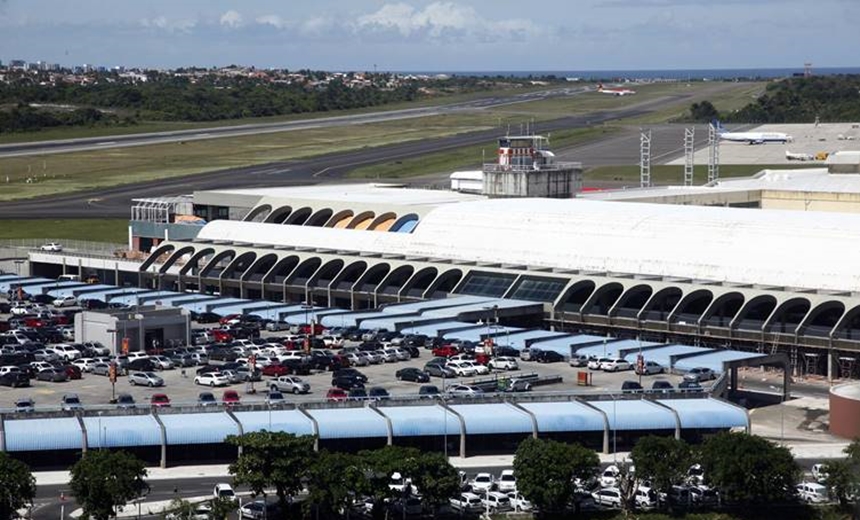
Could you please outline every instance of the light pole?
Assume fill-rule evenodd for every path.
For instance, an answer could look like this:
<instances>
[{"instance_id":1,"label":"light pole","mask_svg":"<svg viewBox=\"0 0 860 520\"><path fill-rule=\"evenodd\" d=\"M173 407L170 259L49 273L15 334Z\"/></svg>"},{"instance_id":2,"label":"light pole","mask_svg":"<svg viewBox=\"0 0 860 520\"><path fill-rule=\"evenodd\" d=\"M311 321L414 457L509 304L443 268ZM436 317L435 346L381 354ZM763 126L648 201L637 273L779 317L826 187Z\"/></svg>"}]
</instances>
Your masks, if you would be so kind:
<instances>
[{"instance_id":1,"label":"light pole","mask_svg":"<svg viewBox=\"0 0 860 520\"><path fill-rule=\"evenodd\" d=\"M783 445L785 444L784 427L785 409L785 405L782 399L779 405L780 407L780 438ZM778 391L776 392L781 392L781 390L778 386L769 385L769 388Z\"/></svg>"}]
</instances>

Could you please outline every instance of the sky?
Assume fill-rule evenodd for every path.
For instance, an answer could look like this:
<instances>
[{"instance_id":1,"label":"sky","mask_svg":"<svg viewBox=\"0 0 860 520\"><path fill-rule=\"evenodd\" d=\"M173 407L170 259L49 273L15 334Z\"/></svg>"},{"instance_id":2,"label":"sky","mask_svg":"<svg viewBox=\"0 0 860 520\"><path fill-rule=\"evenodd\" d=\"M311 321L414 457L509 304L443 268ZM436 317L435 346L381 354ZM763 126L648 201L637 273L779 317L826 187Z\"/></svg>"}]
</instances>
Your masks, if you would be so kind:
<instances>
[{"instance_id":1,"label":"sky","mask_svg":"<svg viewBox=\"0 0 860 520\"><path fill-rule=\"evenodd\" d=\"M48 61L68 65L91 64L167 68L183 66L209 67L236 64L290 69L412 71L538 71L753 68L802 68L806 61L817 67L858 66L860 0L707 0L153 0L0 0L0 60Z\"/></svg>"}]
</instances>

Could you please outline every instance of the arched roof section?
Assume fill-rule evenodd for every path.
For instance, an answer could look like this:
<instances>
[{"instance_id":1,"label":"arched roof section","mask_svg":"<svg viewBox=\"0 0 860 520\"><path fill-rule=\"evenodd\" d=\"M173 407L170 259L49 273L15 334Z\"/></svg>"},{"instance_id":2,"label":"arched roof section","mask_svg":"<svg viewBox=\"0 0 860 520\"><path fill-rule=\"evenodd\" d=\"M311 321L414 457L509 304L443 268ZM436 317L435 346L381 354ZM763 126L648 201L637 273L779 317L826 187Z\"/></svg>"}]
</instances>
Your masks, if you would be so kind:
<instances>
[{"instance_id":1,"label":"arched roof section","mask_svg":"<svg viewBox=\"0 0 860 520\"><path fill-rule=\"evenodd\" d=\"M326 223L325 227L330 227L340 229L345 229L354 216L354 212L348 209L346 210L342 210L338 212Z\"/></svg>"},{"instance_id":2,"label":"arched roof section","mask_svg":"<svg viewBox=\"0 0 860 520\"><path fill-rule=\"evenodd\" d=\"M283 223L286 225L295 225L300 226L304 224L311 215L313 211L313 209L309 207L302 207L295 210Z\"/></svg>"},{"instance_id":3,"label":"arched roof section","mask_svg":"<svg viewBox=\"0 0 860 520\"><path fill-rule=\"evenodd\" d=\"M843 302L836 300L831 300L819 304L812 308L799 326L799 333L812 336L827 337L845 313L845 306Z\"/></svg>"},{"instance_id":4,"label":"arched roof section","mask_svg":"<svg viewBox=\"0 0 860 520\"><path fill-rule=\"evenodd\" d=\"M683 292L681 288L674 286L670 286L659 290L649 298L648 302L644 306L642 310L638 313L637 318L641 320L656 321L665 321L680 302L683 296Z\"/></svg>"},{"instance_id":5,"label":"arched roof section","mask_svg":"<svg viewBox=\"0 0 860 520\"><path fill-rule=\"evenodd\" d=\"M373 231L387 232L391 228L395 222L397 218L396 214L392 212L385 212L376 217L370 224L367 229Z\"/></svg>"},{"instance_id":6,"label":"arched roof section","mask_svg":"<svg viewBox=\"0 0 860 520\"><path fill-rule=\"evenodd\" d=\"M398 294L402 288L413 274L415 270L411 265L403 265L391 271L380 284L377 289L377 292L383 294Z\"/></svg>"},{"instance_id":7,"label":"arched roof section","mask_svg":"<svg viewBox=\"0 0 860 520\"><path fill-rule=\"evenodd\" d=\"M333 210L329 208L324 208L317 211L310 216L307 220L304 225L312 227L323 227L331 218L333 214Z\"/></svg>"},{"instance_id":8,"label":"arched roof section","mask_svg":"<svg viewBox=\"0 0 860 520\"><path fill-rule=\"evenodd\" d=\"M609 311L624 291L623 285L616 282L611 282L599 286L583 305L581 311L584 314L607 315Z\"/></svg>"},{"instance_id":9,"label":"arched roof section","mask_svg":"<svg viewBox=\"0 0 860 520\"><path fill-rule=\"evenodd\" d=\"M279 260L264 277L264 282L268 283L271 282L280 284L284 282L289 275L293 272L300 262L300 258L295 255L289 255Z\"/></svg>"},{"instance_id":10,"label":"arched roof section","mask_svg":"<svg viewBox=\"0 0 860 520\"><path fill-rule=\"evenodd\" d=\"M591 280L582 280L575 283L565 291L560 299L560 311L579 312L582 307L594 292L596 288L596 283Z\"/></svg>"},{"instance_id":11,"label":"arched roof section","mask_svg":"<svg viewBox=\"0 0 860 520\"><path fill-rule=\"evenodd\" d=\"M833 330L833 337L839 339L860 339L860 304L847 310L842 317Z\"/></svg>"},{"instance_id":12,"label":"arched roof section","mask_svg":"<svg viewBox=\"0 0 860 520\"><path fill-rule=\"evenodd\" d=\"M704 325L723 327L728 327L745 302L745 297L742 293L735 291L731 291L717 297L702 316L699 321Z\"/></svg>"},{"instance_id":13,"label":"arched roof section","mask_svg":"<svg viewBox=\"0 0 860 520\"><path fill-rule=\"evenodd\" d=\"M225 269L221 272L220 277L223 279L241 279L245 273L255 261L257 257L256 253L252 251L247 251L236 256Z\"/></svg>"},{"instance_id":14,"label":"arched roof section","mask_svg":"<svg viewBox=\"0 0 860 520\"><path fill-rule=\"evenodd\" d=\"M190 272L199 270L199 264L201 260L208 256L216 254L214 248L206 247L197 251L191 256L186 264L180 269L180 275L185 275Z\"/></svg>"},{"instance_id":15,"label":"arched roof section","mask_svg":"<svg viewBox=\"0 0 860 520\"><path fill-rule=\"evenodd\" d=\"M404 286L401 291L401 295L416 297L422 297L427 288L431 285L438 275L438 269L434 267L424 267L416 272Z\"/></svg>"},{"instance_id":16,"label":"arched roof section","mask_svg":"<svg viewBox=\"0 0 860 520\"><path fill-rule=\"evenodd\" d=\"M274 267L278 260L278 256L272 252L259 257L245 272L242 278L244 279L257 281L258 280L262 280L265 275Z\"/></svg>"},{"instance_id":17,"label":"arched roof section","mask_svg":"<svg viewBox=\"0 0 860 520\"><path fill-rule=\"evenodd\" d=\"M139 271L145 271L163 256L175 250L175 244L163 244L156 248L147 258L140 266ZM164 259L165 263L170 257L168 257Z\"/></svg>"},{"instance_id":18,"label":"arched roof section","mask_svg":"<svg viewBox=\"0 0 860 520\"><path fill-rule=\"evenodd\" d=\"M348 229L365 230L369 227L375 216L375 213L371 211L365 211L360 213L353 218L346 227Z\"/></svg>"},{"instance_id":19,"label":"arched roof section","mask_svg":"<svg viewBox=\"0 0 860 520\"><path fill-rule=\"evenodd\" d=\"M360 278L356 282L353 287L354 291L365 292L373 292L376 288L385 278L389 274L391 270L390 264L384 262L372 266L364 272Z\"/></svg>"},{"instance_id":20,"label":"arched roof section","mask_svg":"<svg viewBox=\"0 0 860 520\"><path fill-rule=\"evenodd\" d=\"M419 216L415 214L408 214L402 216L393 223L389 230L389 231L399 233L413 233L419 222Z\"/></svg>"},{"instance_id":21,"label":"arched roof section","mask_svg":"<svg viewBox=\"0 0 860 520\"><path fill-rule=\"evenodd\" d=\"M200 275L202 277L208 277L214 274L214 277L218 277L222 272L236 256L236 250L228 249L218 253L210 260L205 265L202 269Z\"/></svg>"},{"instance_id":22,"label":"arched roof section","mask_svg":"<svg viewBox=\"0 0 860 520\"><path fill-rule=\"evenodd\" d=\"M762 294L750 299L740 309L732 320L731 327L735 329L759 331L776 308L776 297L769 294Z\"/></svg>"},{"instance_id":23,"label":"arched roof section","mask_svg":"<svg viewBox=\"0 0 860 520\"><path fill-rule=\"evenodd\" d=\"M793 333L805 317L811 308L811 302L808 298L802 297L795 297L787 300L779 304L768 319L763 327L766 332Z\"/></svg>"},{"instance_id":24,"label":"arched roof section","mask_svg":"<svg viewBox=\"0 0 860 520\"><path fill-rule=\"evenodd\" d=\"M243 218L243 221L250 222L265 222L267 217L271 214L272 210L272 206L269 204L262 204L250 210L248 214Z\"/></svg>"},{"instance_id":25,"label":"arched roof section","mask_svg":"<svg viewBox=\"0 0 860 520\"><path fill-rule=\"evenodd\" d=\"M709 289L697 289L683 296L676 308L670 316L670 322L684 322L691 325L697 323L714 299L713 291Z\"/></svg>"},{"instance_id":26,"label":"arched roof section","mask_svg":"<svg viewBox=\"0 0 860 520\"><path fill-rule=\"evenodd\" d=\"M648 302L653 293L653 287L647 284L639 284L628 289L620 296L610 312L610 316L617 316L631 318L635 318L644 305Z\"/></svg>"},{"instance_id":27,"label":"arched roof section","mask_svg":"<svg viewBox=\"0 0 860 520\"><path fill-rule=\"evenodd\" d=\"M285 283L291 285L297 285L304 286L316 272L322 264L322 259L318 257L310 257L297 265L290 276L286 279Z\"/></svg>"},{"instance_id":28,"label":"arched roof section","mask_svg":"<svg viewBox=\"0 0 860 520\"><path fill-rule=\"evenodd\" d=\"M345 263L344 260L338 258L327 261L321 266L309 281L309 285L325 288L327 288L336 276L340 273L343 268Z\"/></svg>"},{"instance_id":29,"label":"arched roof section","mask_svg":"<svg viewBox=\"0 0 860 520\"><path fill-rule=\"evenodd\" d=\"M271 223L282 224L289 216L292 212L292 207L287 205L285 206L281 206L276 209L272 211L265 217L264 222L267 223Z\"/></svg>"},{"instance_id":30,"label":"arched roof section","mask_svg":"<svg viewBox=\"0 0 860 520\"><path fill-rule=\"evenodd\" d=\"M367 262L363 261L355 261L343 268L336 278L332 280L332 289L348 291L367 270Z\"/></svg>"},{"instance_id":31,"label":"arched roof section","mask_svg":"<svg viewBox=\"0 0 860 520\"><path fill-rule=\"evenodd\" d=\"M429 299L441 297L452 292L457 285L463 278L463 271L459 269L449 269L438 276L430 285L424 293L424 298L429 298Z\"/></svg>"}]
</instances>

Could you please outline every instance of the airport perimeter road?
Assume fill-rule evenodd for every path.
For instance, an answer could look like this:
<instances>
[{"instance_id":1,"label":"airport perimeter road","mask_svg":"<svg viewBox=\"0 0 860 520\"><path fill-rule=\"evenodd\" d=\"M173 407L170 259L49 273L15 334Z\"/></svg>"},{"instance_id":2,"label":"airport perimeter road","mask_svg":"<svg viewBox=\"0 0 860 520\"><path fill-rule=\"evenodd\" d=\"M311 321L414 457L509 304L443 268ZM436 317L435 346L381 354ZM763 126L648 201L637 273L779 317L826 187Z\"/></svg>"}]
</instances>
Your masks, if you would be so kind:
<instances>
[{"instance_id":1,"label":"airport perimeter road","mask_svg":"<svg viewBox=\"0 0 860 520\"><path fill-rule=\"evenodd\" d=\"M327 117L290 121L215 127L198 129L125 135L121 135L0 145L0 158L33 155L51 154L157 144L172 143L281 132L365 124L433 116L454 112L489 108L531 101L576 95L592 90L587 87L575 87L529 92L514 95L479 98L471 101L416 108L371 112L373 113Z\"/></svg>"},{"instance_id":2,"label":"airport perimeter road","mask_svg":"<svg viewBox=\"0 0 860 520\"><path fill-rule=\"evenodd\" d=\"M172 179L164 179L56 196L5 202L0 207L0 218L127 218L133 198L165 196L188 194L196 190L303 185L315 184L340 178L347 172L357 167L388 162L488 142L498 137L499 130L489 130L434 139L414 141L333 154L301 160L282 162L209 172ZM641 103L625 109L590 113L540 123L537 131L546 132L575 128L583 128L616 120L644 115L678 102L678 97L665 97ZM610 147L596 149L595 156L614 153Z\"/></svg>"}]
</instances>

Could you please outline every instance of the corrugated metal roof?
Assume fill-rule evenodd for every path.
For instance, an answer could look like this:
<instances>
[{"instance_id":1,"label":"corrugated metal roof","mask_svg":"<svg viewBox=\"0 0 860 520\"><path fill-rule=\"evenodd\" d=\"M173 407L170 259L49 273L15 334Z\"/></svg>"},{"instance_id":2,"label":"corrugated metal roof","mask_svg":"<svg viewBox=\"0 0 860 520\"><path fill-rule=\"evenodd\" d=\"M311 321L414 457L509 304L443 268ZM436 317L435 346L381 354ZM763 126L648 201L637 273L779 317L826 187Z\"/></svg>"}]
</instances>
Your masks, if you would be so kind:
<instances>
[{"instance_id":1,"label":"corrugated metal roof","mask_svg":"<svg viewBox=\"0 0 860 520\"><path fill-rule=\"evenodd\" d=\"M252 313L258 315L262 318L272 320L280 320L285 313L293 312L297 310L301 309L301 305L281 305L277 306L273 306L264 310L254 310Z\"/></svg>"},{"instance_id":2,"label":"corrugated metal roof","mask_svg":"<svg viewBox=\"0 0 860 520\"><path fill-rule=\"evenodd\" d=\"M211 413L175 414L164 414L159 416L166 429L167 445L209 444L220 443L229 435L238 435L238 428L235 422L224 412L215 412Z\"/></svg>"},{"instance_id":3,"label":"corrugated metal roof","mask_svg":"<svg viewBox=\"0 0 860 520\"><path fill-rule=\"evenodd\" d=\"M521 406L534 414L538 424L539 432L568 432L591 431L603 431L605 426L603 415L585 405L572 401L566 402L548 402L520 403Z\"/></svg>"},{"instance_id":4,"label":"corrugated metal roof","mask_svg":"<svg viewBox=\"0 0 860 520\"><path fill-rule=\"evenodd\" d=\"M129 305L138 305L140 297L154 292L156 291L151 290L133 291L121 291L121 293L110 297L110 303L123 303Z\"/></svg>"},{"instance_id":5,"label":"corrugated metal roof","mask_svg":"<svg viewBox=\"0 0 860 520\"><path fill-rule=\"evenodd\" d=\"M28 281L47 281L47 279L39 277L23 277L14 276L16 277L0 281L0 291L5 292L11 289L12 286L17 286L22 283L26 283Z\"/></svg>"},{"instance_id":6,"label":"corrugated metal roof","mask_svg":"<svg viewBox=\"0 0 860 520\"><path fill-rule=\"evenodd\" d=\"M55 298L63 296L73 296L87 289L97 289L100 287L92 284L88 284L81 282L73 282L69 281L67 282L63 282L57 285L57 289L52 288L52 289L46 292L46 294Z\"/></svg>"},{"instance_id":7,"label":"corrugated metal roof","mask_svg":"<svg viewBox=\"0 0 860 520\"><path fill-rule=\"evenodd\" d=\"M534 430L530 417L525 413L506 403L493 403L491 404L467 404L451 405L451 408L460 414L465 422L467 435L484 434L530 433Z\"/></svg>"},{"instance_id":8,"label":"corrugated metal roof","mask_svg":"<svg viewBox=\"0 0 860 520\"><path fill-rule=\"evenodd\" d=\"M377 408L391 420L394 437L423 436L435 436L444 435L447 431L447 435L460 435L460 423L458 418L440 406L434 404L426 406L401 406L381 407Z\"/></svg>"},{"instance_id":9,"label":"corrugated metal roof","mask_svg":"<svg viewBox=\"0 0 860 520\"><path fill-rule=\"evenodd\" d=\"M316 409L307 411L318 423L320 439L326 439L373 437L388 437L387 423L384 418L370 408L338 408L336 409Z\"/></svg>"},{"instance_id":10,"label":"corrugated metal roof","mask_svg":"<svg viewBox=\"0 0 860 520\"><path fill-rule=\"evenodd\" d=\"M619 356L619 351L625 349L629 349L641 347L656 346L662 344L658 342L641 341L633 339L621 340L610 341L596 345L589 346L576 349L576 354L581 355L603 357L609 357L614 358Z\"/></svg>"},{"instance_id":11,"label":"corrugated metal roof","mask_svg":"<svg viewBox=\"0 0 860 520\"><path fill-rule=\"evenodd\" d=\"M33 419L9 420L4 421L6 440L6 449L10 452L69 450L82 450L82 433L77 418L67 418Z\"/></svg>"},{"instance_id":12,"label":"corrugated metal roof","mask_svg":"<svg viewBox=\"0 0 860 520\"><path fill-rule=\"evenodd\" d=\"M675 355L699 352L705 352L711 350L701 347L696 347L684 345L667 345L662 347L643 351L643 356L646 361L653 361L660 364L665 368L670 368L670 360L671 356ZM639 352L634 352L625 356L625 359L631 362L636 361Z\"/></svg>"},{"instance_id":13,"label":"corrugated metal roof","mask_svg":"<svg viewBox=\"0 0 860 520\"><path fill-rule=\"evenodd\" d=\"M497 307L498 310L507 309L516 309L520 308L533 307L540 304L535 302L509 299L495 299L489 302L472 303L464 305L428 310L421 313L425 316L445 317L456 318L466 313L483 312L490 318L493 311L492 307Z\"/></svg>"},{"instance_id":14,"label":"corrugated metal roof","mask_svg":"<svg viewBox=\"0 0 860 520\"><path fill-rule=\"evenodd\" d=\"M704 367L709 368L715 372L723 372L723 362L753 358L762 356L762 354L730 350L723 350L693 357L681 359L675 364L674 368L678 370L685 371L698 367Z\"/></svg>"},{"instance_id":15,"label":"corrugated metal roof","mask_svg":"<svg viewBox=\"0 0 860 520\"><path fill-rule=\"evenodd\" d=\"M636 400L589 401L590 404L606 412L611 429L626 430L674 430L676 426L675 416L671 411L644 399Z\"/></svg>"},{"instance_id":16,"label":"corrugated metal roof","mask_svg":"<svg viewBox=\"0 0 860 520\"><path fill-rule=\"evenodd\" d=\"M488 329L486 325L482 325L469 329L460 330L445 334L444 337L448 339L455 339L465 341L477 342L482 340L482 336L486 336L488 333ZM502 333L502 336L495 337L494 341L498 344L501 338L504 338L504 331L510 331L515 332L523 329L517 328L512 328L501 326L491 326L489 330L490 333Z\"/></svg>"},{"instance_id":17,"label":"corrugated metal roof","mask_svg":"<svg viewBox=\"0 0 860 520\"><path fill-rule=\"evenodd\" d=\"M306 323L306 320L319 323L322 318L329 315L337 315L346 312L342 309L314 309L306 313L304 311L292 313L282 317L282 321L289 324L302 324Z\"/></svg>"},{"instance_id":18,"label":"corrugated metal roof","mask_svg":"<svg viewBox=\"0 0 860 520\"><path fill-rule=\"evenodd\" d=\"M458 321L450 320L433 323L419 324L412 327L403 328L402 332L410 334L421 334L433 337L438 336L441 331L446 331L455 330L459 328L469 328L474 327L475 323L470 323Z\"/></svg>"},{"instance_id":19,"label":"corrugated metal roof","mask_svg":"<svg viewBox=\"0 0 860 520\"><path fill-rule=\"evenodd\" d=\"M272 410L270 411L252 411L234 412L235 416L243 426L243 431L246 433L265 430L267 431L291 433L297 435L314 435L312 421L298 410Z\"/></svg>"},{"instance_id":20,"label":"corrugated metal roof","mask_svg":"<svg viewBox=\"0 0 860 520\"><path fill-rule=\"evenodd\" d=\"M360 326L363 328L368 328L364 325L364 321L380 318L400 318L407 321L411 317L419 317L420 315L416 312L384 313L380 311L366 311L364 312L355 312L336 315L326 316L322 318L321 323L323 326L334 327L355 327Z\"/></svg>"},{"instance_id":21,"label":"corrugated metal roof","mask_svg":"<svg viewBox=\"0 0 860 520\"><path fill-rule=\"evenodd\" d=\"M523 350L526 346L527 340L540 339L553 339L571 336L568 334L543 330L535 329L533 330L528 330L512 331L508 334L494 336L494 342L499 345L510 346L518 350Z\"/></svg>"},{"instance_id":22,"label":"corrugated metal roof","mask_svg":"<svg viewBox=\"0 0 860 520\"><path fill-rule=\"evenodd\" d=\"M390 313L413 312L420 312L435 309L487 302L492 302L498 299L467 295L458 295L441 299L427 300L419 302L400 304L391 304L381 308L382 312Z\"/></svg>"},{"instance_id":23,"label":"corrugated metal roof","mask_svg":"<svg viewBox=\"0 0 860 520\"><path fill-rule=\"evenodd\" d=\"M161 290L159 291L155 291L139 296L138 300L140 303L155 304L162 301L161 299L167 297L177 296L181 296L183 293L172 291Z\"/></svg>"},{"instance_id":24,"label":"corrugated metal roof","mask_svg":"<svg viewBox=\"0 0 860 520\"><path fill-rule=\"evenodd\" d=\"M252 302L252 300L239 298L227 297L223 297L218 300L214 301L208 303L207 311L217 311L222 308L234 304L247 304Z\"/></svg>"},{"instance_id":25,"label":"corrugated metal roof","mask_svg":"<svg viewBox=\"0 0 860 520\"><path fill-rule=\"evenodd\" d=\"M123 416L86 417L83 419L87 432L87 443L90 448L107 448L161 445L161 428L151 415L129 415Z\"/></svg>"},{"instance_id":26,"label":"corrugated metal roof","mask_svg":"<svg viewBox=\"0 0 860 520\"><path fill-rule=\"evenodd\" d=\"M683 429L727 429L748 426L748 417L746 411L733 405L711 398L705 399L665 399L657 400L662 404L668 406L677 412Z\"/></svg>"}]
</instances>

